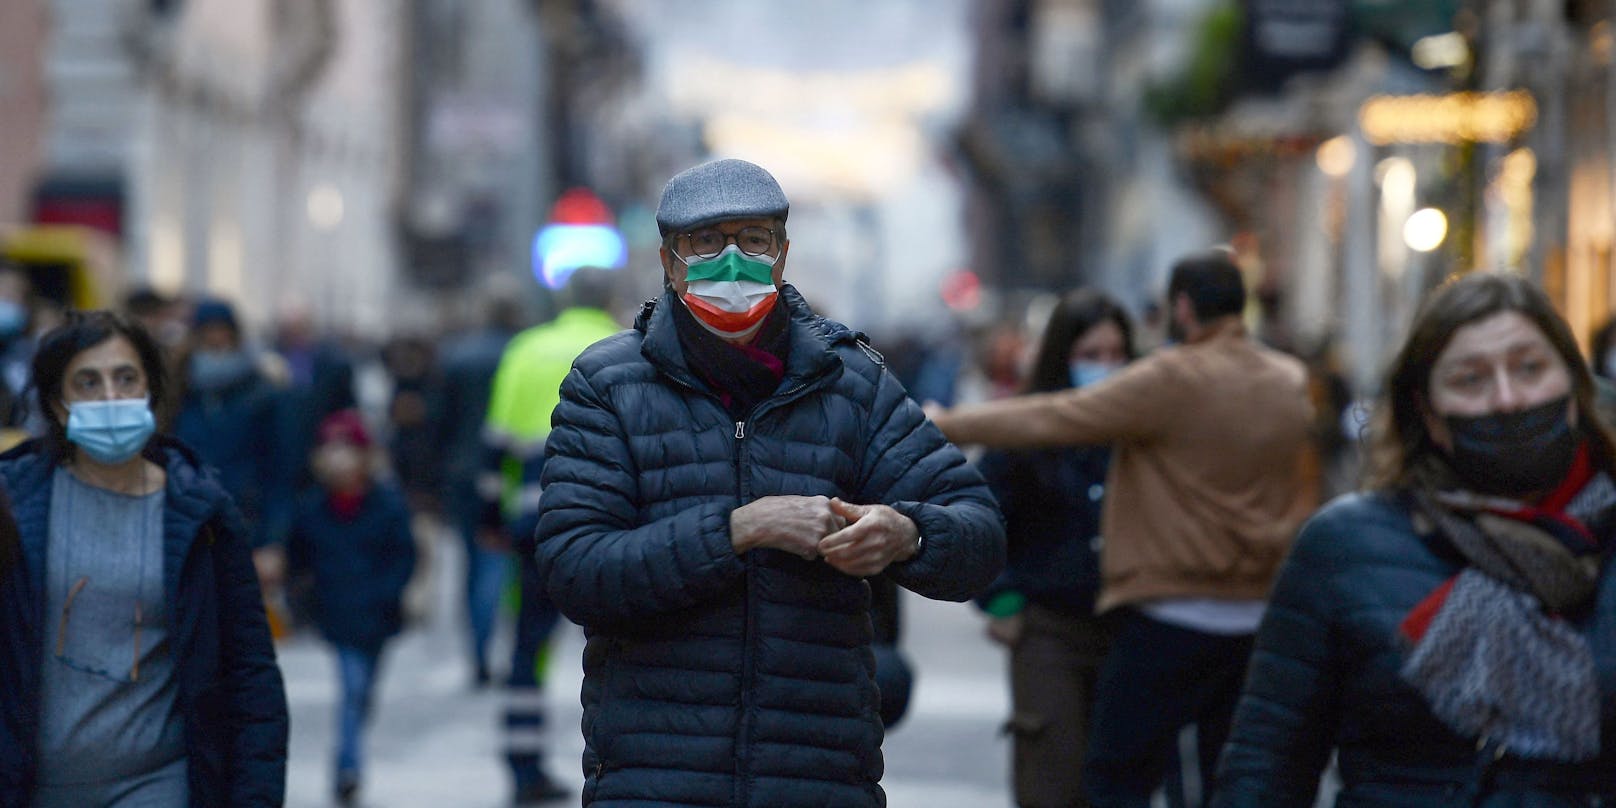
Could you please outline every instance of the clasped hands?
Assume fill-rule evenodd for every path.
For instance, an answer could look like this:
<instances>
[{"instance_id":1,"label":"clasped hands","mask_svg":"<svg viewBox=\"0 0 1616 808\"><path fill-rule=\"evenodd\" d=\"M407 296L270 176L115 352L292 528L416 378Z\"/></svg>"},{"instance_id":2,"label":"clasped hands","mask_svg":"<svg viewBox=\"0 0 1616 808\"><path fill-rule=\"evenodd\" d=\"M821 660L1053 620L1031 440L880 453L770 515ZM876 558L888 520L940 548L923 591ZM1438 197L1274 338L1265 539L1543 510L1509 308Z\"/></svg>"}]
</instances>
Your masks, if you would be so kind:
<instances>
[{"instance_id":1,"label":"clasped hands","mask_svg":"<svg viewBox=\"0 0 1616 808\"><path fill-rule=\"evenodd\" d=\"M880 573L891 563L909 559L918 551L919 531L912 520L886 505L859 505L845 502L834 496L765 496L733 511L730 518L732 545L738 555L760 546L779 549L809 560L820 558L846 575L866 577Z\"/></svg>"}]
</instances>

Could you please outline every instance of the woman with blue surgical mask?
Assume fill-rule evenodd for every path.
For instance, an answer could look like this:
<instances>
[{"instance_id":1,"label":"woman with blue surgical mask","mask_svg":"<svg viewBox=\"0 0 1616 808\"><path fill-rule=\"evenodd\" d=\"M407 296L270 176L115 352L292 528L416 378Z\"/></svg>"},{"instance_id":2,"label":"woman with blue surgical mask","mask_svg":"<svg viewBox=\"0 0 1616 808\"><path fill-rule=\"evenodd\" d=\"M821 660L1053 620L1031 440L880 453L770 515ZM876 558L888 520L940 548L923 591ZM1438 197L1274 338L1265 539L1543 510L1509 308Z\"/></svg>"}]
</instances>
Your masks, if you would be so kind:
<instances>
[{"instance_id":1,"label":"woman with blue surgical mask","mask_svg":"<svg viewBox=\"0 0 1616 808\"><path fill-rule=\"evenodd\" d=\"M999 501L1006 520L1009 560L1005 573L977 602L989 615L989 635L1010 650L1012 710L1006 729L1012 737L1013 787L1018 806L1084 805L1078 762L1084 758L1090 709L1099 667L1109 644L1108 633L1093 609L1099 584L1099 521L1110 451L1105 446L1031 451L993 451L983 456L977 465ZM1100 384L1133 357L1133 327L1116 301L1094 290L1072 291L1057 304L1046 325L1025 391L1035 393Z\"/></svg>"},{"instance_id":2,"label":"woman with blue surgical mask","mask_svg":"<svg viewBox=\"0 0 1616 808\"><path fill-rule=\"evenodd\" d=\"M287 733L286 703L245 533L233 502L189 448L156 432L153 411L168 395L159 346L143 330L109 311L72 313L65 324L42 337L31 368L38 408L46 415L47 434L0 456L0 491L11 504L21 558L0 576L0 740L0 805L60 806L211 805L271 806L282 804Z\"/></svg>"}]
</instances>

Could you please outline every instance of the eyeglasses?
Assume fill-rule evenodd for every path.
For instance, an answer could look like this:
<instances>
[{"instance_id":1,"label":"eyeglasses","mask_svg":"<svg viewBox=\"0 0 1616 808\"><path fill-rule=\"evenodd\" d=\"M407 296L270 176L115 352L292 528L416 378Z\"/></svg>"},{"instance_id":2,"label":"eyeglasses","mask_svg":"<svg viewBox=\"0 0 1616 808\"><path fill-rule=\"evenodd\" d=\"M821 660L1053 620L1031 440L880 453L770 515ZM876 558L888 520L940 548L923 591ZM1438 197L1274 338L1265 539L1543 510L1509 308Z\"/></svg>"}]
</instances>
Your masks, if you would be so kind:
<instances>
[{"instance_id":1,"label":"eyeglasses","mask_svg":"<svg viewBox=\"0 0 1616 808\"><path fill-rule=\"evenodd\" d=\"M708 259L718 256L729 243L734 243L743 254L750 256L758 256L773 252L776 247L776 234L773 229L761 226L748 226L742 228L732 235L725 233L717 228L704 228L681 235L693 256Z\"/></svg>"}]
</instances>

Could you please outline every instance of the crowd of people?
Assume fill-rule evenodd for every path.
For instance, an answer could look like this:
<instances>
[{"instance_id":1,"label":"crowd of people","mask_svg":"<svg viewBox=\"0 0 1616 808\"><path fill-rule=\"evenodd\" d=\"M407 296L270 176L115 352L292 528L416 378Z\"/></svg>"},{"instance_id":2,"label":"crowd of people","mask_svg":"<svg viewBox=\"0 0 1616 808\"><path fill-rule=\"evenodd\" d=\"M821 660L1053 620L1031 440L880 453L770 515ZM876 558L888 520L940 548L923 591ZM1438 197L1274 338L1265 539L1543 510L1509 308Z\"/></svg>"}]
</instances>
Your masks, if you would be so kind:
<instances>
[{"instance_id":1,"label":"crowd of people","mask_svg":"<svg viewBox=\"0 0 1616 808\"><path fill-rule=\"evenodd\" d=\"M306 627L330 643L340 684L330 790L345 805L363 792L365 736L389 641L409 624L408 587L424 561L420 519L435 516L465 551L465 653L471 688L500 686L511 797L519 805L571 800L581 778L584 805L881 806L882 736L904 716L911 672L898 640L900 593L977 604L989 636L1007 650L1013 800L1021 807L1311 806L1332 766L1338 806L1583 806L1616 804L1616 584L1607 564L1616 530L1615 329L1595 335L1591 361L1540 290L1518 274L1459 274L1431 292L1387 370L1368 426L1353 422L1338 378L1270 346L1247 328L1248 292L1234 255L1220 248L1185 256L1170 268L1159 340L1142 332L1120 302L1094 289L1072 289L1055 303L1016 373L1019 334L992 330L990 385L956 397L959 374L889 363L865 334L819 315L787 279L789 200L765 168L722 159L673 176L656 209L664 292L624 318L609 275L584 268L567 281L557 318L529 329L510 299L495 301L480 324L446 338L402 337L372 352L317 335L306 315L287 316L260 346L229 301L132 293L122 309L36 317L26 274L0 266L0 642L0 806L271 806L283 803L289 722L274 640ZM583 627L583 770L562 776L545 748L547 647L562 617ZM514 598L511 658L491 658L504 595ZM371 366L386 372L386 400L368 401L356 381ZM1342 455L1363 466L1361 483L1341 484Z\"/></svg>"}]
</instances>

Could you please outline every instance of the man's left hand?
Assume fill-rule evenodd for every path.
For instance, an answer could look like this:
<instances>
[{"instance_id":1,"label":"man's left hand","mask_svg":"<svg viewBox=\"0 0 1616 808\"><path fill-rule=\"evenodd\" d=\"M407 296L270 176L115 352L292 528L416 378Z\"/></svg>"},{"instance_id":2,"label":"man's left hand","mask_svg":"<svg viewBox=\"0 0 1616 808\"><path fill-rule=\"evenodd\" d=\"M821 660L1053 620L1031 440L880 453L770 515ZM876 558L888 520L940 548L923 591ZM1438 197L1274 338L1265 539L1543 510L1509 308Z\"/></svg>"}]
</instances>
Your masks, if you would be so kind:
<instances>
[{"instance_id":1,"label":"man's left hand","mask_svg":"<svg viewBox=\"0 0 1616 808\"><path fill-rule=\"evenodd\" d=\"M912 520L886 505L855 505L833 497L830 501L830 509L847 520L847 526L824 537L819 544L819 550L825 561L843 573L858 577L867 577L881 573L890 563L909 559L918 552L919 538L918 528Z\"/></svg>"}]
</instances>

